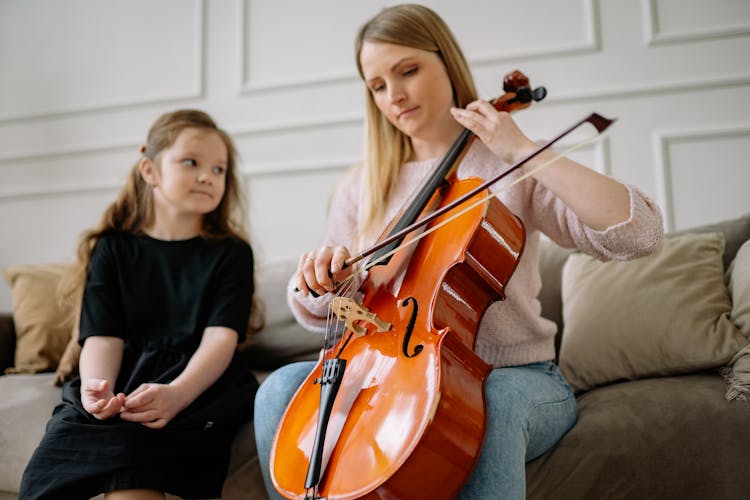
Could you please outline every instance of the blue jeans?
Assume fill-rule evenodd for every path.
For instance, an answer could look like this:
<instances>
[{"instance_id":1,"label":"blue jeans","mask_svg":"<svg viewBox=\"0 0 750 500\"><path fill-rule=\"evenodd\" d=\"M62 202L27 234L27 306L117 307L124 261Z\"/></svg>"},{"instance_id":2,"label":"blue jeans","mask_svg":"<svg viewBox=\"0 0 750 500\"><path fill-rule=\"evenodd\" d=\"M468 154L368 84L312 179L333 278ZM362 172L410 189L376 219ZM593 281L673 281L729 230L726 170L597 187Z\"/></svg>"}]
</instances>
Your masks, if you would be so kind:
<instances>
[{"instance_id":1,"label":"blue jeans","mask_svg":"<svg viewBox=\"0 0 750 500\"><path fill-rule=\"evenodd\" d=\"M576 400L554 361L546 361L519 366L493 369L486 381L486 392L488 417L485 439L479 460L469 480L458 497L469 500L488 499L521 500L525 498L525 463L541 455L559 441L575 423L577 415ZM270 481L269 469L270 451L276 427L290 399L314 366L314 362L302 362L284 366L273 373L265 380L256 394L254 418L255 432L260 464L270 499L281 499Z\"/></svg>"}]
</instances>

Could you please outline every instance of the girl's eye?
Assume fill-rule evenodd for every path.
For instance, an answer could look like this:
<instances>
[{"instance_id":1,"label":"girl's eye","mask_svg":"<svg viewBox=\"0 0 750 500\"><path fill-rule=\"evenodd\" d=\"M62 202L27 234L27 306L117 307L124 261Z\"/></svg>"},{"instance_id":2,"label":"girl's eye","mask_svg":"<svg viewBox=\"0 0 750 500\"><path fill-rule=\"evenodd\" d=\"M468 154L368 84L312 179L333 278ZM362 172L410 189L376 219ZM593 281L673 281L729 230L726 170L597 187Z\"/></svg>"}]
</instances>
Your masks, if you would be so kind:
<instances>
[{"instance_id":1,"label":"girl's eye","mask_svg":"<svg viewBox=\"0 0 750 500\"><path fill-rule=\"evenodd\" d=\"M224 174L226 170L225 167L220 166L216 166L214 167L213 168L213 173L217 175L222 175Z\"/></svg>"},{"instance_id":2,"label":"girl's eye","mask_svg":"<svg viewBox=\"0 0 750 500\"><path fill-rule=\"evenodd\" d=\"M186 159L182 160L182 163L187 166L196 166L197 164L197 162L193 159Z\"/></svg>"}]
</instances>

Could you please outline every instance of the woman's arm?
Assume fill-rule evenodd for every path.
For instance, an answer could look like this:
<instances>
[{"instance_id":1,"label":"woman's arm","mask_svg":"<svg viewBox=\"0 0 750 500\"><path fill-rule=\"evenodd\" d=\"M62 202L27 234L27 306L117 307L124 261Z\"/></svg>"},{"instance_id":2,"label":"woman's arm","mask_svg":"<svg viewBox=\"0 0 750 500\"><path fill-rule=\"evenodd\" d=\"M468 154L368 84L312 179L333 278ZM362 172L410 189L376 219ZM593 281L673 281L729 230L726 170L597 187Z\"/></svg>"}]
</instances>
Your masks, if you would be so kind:
<instances>
[{"instance_id":1,"label":"woman's arm","mask_svg":"<svg viewBox=\"0 0 750 500\"><path fill-rule=\"evenodd\" d=\"M534 177L571 209L582 222L593 229L601 231L627 220L630 215L630 198L627 188L620 182L594 171L570 159L563 157L543 169L535 173ZM466 109L453 108L452 112L455 119L478 136L500 159L509 164L514 164L539 147L525 136L508 113L496 111L493 106L485 101L476 101L469 104ZM547 149L530 161L525 167L530 170L553 159L557 154Z\"/></svg>"},{"instance_id":2,"label":"woman's arm","mask_svg":"<svg viewBox=\"0 0 750 500\"><path fill-rule=\"evenodd\" d=\"M117 337L93 336L86 339L82 348L79 364L79 369L81 381L81 398L84 408L98 419L107 419L119 413L124 401L124 397L122 393L115 395L113 391L120 368L124 347L124 340Z\"/></svg>"},{"instance_id":3,"label":"woman's arm","mask_svg":"<svg viewBox=\"0 0 750 500\"><path fill-rule=\"evenodd\" d=\"M176 415L191 403L217 380L229 365L237 345L238 335L233 329L225 327L206 327L200 345L181 374L169 384L146 383L141 385L126 397L121 415L122 419L140 423L151 428L162 428Z\"/></svg>"},{"instance_id":4,"label":"woman's arm","mask_svg":"<svg viewBox=\"0 0 750 500\"><path fill-rule=\"evenodd\" d=\"M627 220L630 215L630 198L627 188L620 182L601 174L565 157L561 157L541 170L535 173L534 177L568 206L583 223L596 230L601 231ZM528 168L532 169L554 158L556 153L546 150L529 162Z\"/></svg>"}]
</instances>

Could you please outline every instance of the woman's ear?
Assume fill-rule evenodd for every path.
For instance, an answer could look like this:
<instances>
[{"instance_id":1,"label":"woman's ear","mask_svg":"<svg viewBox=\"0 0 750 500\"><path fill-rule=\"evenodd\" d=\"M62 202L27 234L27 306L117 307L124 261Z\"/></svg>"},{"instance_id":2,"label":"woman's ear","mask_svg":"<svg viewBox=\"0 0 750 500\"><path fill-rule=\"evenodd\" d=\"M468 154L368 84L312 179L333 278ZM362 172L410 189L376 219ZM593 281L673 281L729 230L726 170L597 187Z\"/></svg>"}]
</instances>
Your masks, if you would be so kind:
<instances>
[{"instance_id":1,"label":"woman's ear","mask_svg":"<svg viewBox=\"0 0 750 500\"><path fill-rule=\"evenodd\" d=\"M146 183L152 186L156 185L157 181L155 168L152 160L147 157L143 157L139 163L139 170L142 177Z\"/></svg>"}]
</instances>

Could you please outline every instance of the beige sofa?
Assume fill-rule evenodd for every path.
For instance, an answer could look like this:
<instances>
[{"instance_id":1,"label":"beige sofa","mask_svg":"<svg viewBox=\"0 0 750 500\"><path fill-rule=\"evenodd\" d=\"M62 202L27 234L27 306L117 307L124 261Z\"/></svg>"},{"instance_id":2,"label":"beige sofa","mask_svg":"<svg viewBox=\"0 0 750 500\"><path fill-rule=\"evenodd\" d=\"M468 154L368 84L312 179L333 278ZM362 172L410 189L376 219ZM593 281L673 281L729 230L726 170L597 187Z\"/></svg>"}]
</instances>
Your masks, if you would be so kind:
<instances>
[{"instance_id":1,"label":"beige sofa","mask_svg":"<svg viewBox=\"0 0 750 500\"><path fill-rule=\"evenodd\" d=\"M540 295L544 315L565 327L558 339L561 367L577 389L579 422L552 450L527 465L529 499L657 498L702 499L711 498L732 499L749 498L750 482L744 461L750 446L750 402L726 399L727 383L717 370L746 346L750 316L750 298L743 277L725 274L742 244L750 238L750 215L668 238L663 253L628 263L602 264L545 243L541 261L543 289ZM52 385L53 373L0 375L0 500L16 498L22 469L42 434L46 420L60 396L60 389ZM320 339L296 326L285 304L284 288L294 263L269 265L259 271L258 283L267 307L268 323L242 355L259 375L292 360L315 358ZM230 473L224 488L224 499L265 499L251 427L248 423L235 439ZM13 363L13 317L0 315L0 360L4 367ZM737 262L732 269L749 269L750 243L741 249L745 264ZM743 386L737 385L735 395L743 395ZM737 369L750 354L734 365Z\"/></svg>"}]
</instances>

